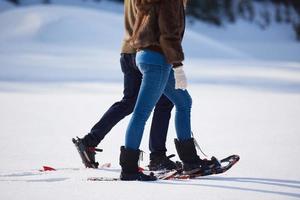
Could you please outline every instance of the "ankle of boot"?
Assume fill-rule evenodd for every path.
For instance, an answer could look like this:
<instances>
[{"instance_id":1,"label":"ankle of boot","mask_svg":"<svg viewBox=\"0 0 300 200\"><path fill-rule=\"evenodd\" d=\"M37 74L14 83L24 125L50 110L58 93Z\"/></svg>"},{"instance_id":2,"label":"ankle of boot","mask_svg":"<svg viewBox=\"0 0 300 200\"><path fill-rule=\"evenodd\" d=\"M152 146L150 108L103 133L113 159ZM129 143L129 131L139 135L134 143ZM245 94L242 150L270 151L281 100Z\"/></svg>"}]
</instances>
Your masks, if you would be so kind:
<instances>
[{"instance_id":1,"label":"ankle of boot","mask_svg":"<svg viewBox=\"0 0 300 200\"><path fill-rule=\"evenodd\" d=\"M121 148L120 158L119 162L121 166L122 170L122 173L129 174L134 174L138 173L139 169L138 166L138 162L139 158L140 150L138 150L126 149L123 145Z\"/></svg>"},{"instance_id":2,"label":"ankle of boot","mask_svg":"<svg viewBox=\"0 0 300 200\"><path fill-rule=\"evenodd\" d=\"M158 158L162 158L167 157L166 154L166 152L151 152L150 155L150 160L154 160Z\"/></svg>"},{"instance_id":3,"label":"ankle of boot","mask_svg":"<svg viewBox=\"0 0 300 200\"><path fill-rule=\"evenodd\" d=\"M181 159L183 163L190 164L198 163L200 160L199 155L198 157L194 142L193 138L190 138L192 139L181 141L180 141L177 139L175 139L175 146L180 159Z\"/></svg>"}]
</instances>

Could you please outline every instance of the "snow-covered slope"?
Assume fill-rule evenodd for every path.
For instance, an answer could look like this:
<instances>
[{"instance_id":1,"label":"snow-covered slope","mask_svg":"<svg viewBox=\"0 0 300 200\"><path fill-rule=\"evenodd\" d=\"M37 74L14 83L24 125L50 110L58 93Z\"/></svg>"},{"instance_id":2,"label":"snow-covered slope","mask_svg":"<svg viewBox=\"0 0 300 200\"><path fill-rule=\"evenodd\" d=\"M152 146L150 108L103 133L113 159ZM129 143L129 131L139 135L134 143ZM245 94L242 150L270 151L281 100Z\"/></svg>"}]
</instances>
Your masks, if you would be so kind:
<instances>
[{"instance_id":1,"label":"snow-covered slope","mask_svg":"<svg viewBox=\"0 0 300 200\"><path fill-rule=\"evenodd\" d=\"M107 77L102 75L107 71L111 74L110 80L120 79L118 64L118 57L120 45L120 38L122 38L122 16L107 12L98 12L94 10L86 9L81 9L76 7L54 6L48 7L38 6L36 7L26 7L6 12L1 14L0 27L3 28L0 34L1 79L14 80L66 80L70 79L75 80L80 80L83 78L92 80L93 78L98 80ZM17 59L11 59L12 57Z\"/></svg>"},{"instance_id":2,"label":"snow-covered slope","mask_svg":"<svg viewBox=\"0 0 300 200\"><path fill-rule=\"evenodd\" d=\"M11 9L15 7L12 3L2 0L0 0L0 12L1 12Z\"/></svg>"},{"instance_id":3,"label":"snow-covered slope","mask_svg":"<svg viewBox=\"0 0 300 200\"><path fill-rule=\"evenodd\" d=\"M122 13L117 11L121 9L119 4L100 3L98 9L89 9L63 5L22 7L4 12L0 14L0 68L0 80L39 81L76 81L81 80L97 81L101 80L112 81L121 80L118 64L121 41L123 34L123 20ZM300 46L292 37L292 31L283 25L275 25L266 31L259 30L257 27L245 22L241 22L237 25L224 28L219 28L199 23L193 25L189 24L184 41L184 47L186 55L187 73L198 76L203 75L203 70L211 70L215 73L213 66L224 68L228 60L233 60L233 64L245 66L254 61L256 66L267 65L273 70L279 64L287 69L292 66L298 68L300 59L296 52L300 52ZM117 6L114 12L110 11L112 7L107 5ZM106 12L101 5L111 8ZM199 79L195 80L191 77L190 81L199 81ZM286 74L290 72L286 70L282 73ZM196 73L199 69L202 73ZM295 76L294 72L289 75Z\"/></svg>"}]
</instances>

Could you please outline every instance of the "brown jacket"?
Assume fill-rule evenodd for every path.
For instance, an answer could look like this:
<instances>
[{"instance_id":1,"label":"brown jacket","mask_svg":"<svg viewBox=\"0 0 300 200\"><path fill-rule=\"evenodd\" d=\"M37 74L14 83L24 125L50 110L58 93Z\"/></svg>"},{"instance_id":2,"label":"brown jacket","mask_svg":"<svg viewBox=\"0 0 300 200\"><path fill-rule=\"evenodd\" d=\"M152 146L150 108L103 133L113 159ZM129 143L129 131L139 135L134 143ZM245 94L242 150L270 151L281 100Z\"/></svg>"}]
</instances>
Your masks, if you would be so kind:
<instances>
[{"instance_id":1,"label":"brown jacket","mask_svg":"<svg viewBox=\"0 0 300 200\"><path fill-rule=\"evenodd\" d=\"M130 44L130 40L132 36L133 32L133 28L136 20L137 10L135 4L135 0L125 0L124 3L124 18L125 30L125 34L122 46L122 53L136 53L136 49Z\"/></svg>"},{"instance_id":2,"label":"brown jacket","mask_svg":"<svg viewBox=\"0 0 300 200\"><path fill-rule=\"evenodd\" d=\"M184 60L184 54L182 48L182 40L185 28L185 13L184 9L183 0L135 0L135 8L137 9L137 13L131 39L131 43L134 48L139 49L153 49L162 52L165 56L169 64L173 64L180 63Z\"/></svg>"}]
</instances>

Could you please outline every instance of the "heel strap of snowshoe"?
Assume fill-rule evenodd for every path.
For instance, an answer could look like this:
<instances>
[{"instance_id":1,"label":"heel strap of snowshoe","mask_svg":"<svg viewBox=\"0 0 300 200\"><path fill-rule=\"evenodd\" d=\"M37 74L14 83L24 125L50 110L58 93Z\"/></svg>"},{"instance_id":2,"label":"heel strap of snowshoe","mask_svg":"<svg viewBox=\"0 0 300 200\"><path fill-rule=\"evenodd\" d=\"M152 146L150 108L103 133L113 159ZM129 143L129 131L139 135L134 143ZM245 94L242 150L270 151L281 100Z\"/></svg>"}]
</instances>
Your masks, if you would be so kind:
<instances>
[{"instance_id":1,"label":"heel strap of snowshoe","mask_svg":"<svg viewBox=\"0 0 300 200\"><path fill-rule=\"evenodd\" d=\"M193 134L193 132L191 132L192 138L193 136L194 143L197 148L198 149L199 149L202 154L206 157L208 157L202 150L200 146L195 138Z\"/></svg>"},{"instance_id":2,"label":"heel strap of snowshoe","mask_svg":"<svg viewBox=\"0 0 300 200\"><path fill-rule=\"evenodd\" d=\"M87 150L90 152L103 152L103 149L101 149L93 147L87 147Z\"/></svg>"},{"instance_id":3,"label":"heel strap of snowshoe","mask_svg":"<svg viewBox=\"0 0 300 200\"><path fill-rule=\"evenodd\" d=\"M98 152L103 152L103 149L95 148L95 151Z\"/></svg>"},{"instance_id":4,"label":"heel strap of snowshoe","mask_svg":"<svg viewBox=\"0 0 300 200\"><path fill-rule=\"evenodd\" d=\"M175 154L170 154L172 155L167 156L168 159L175 157Z\"/></svg>"}]
</instances>

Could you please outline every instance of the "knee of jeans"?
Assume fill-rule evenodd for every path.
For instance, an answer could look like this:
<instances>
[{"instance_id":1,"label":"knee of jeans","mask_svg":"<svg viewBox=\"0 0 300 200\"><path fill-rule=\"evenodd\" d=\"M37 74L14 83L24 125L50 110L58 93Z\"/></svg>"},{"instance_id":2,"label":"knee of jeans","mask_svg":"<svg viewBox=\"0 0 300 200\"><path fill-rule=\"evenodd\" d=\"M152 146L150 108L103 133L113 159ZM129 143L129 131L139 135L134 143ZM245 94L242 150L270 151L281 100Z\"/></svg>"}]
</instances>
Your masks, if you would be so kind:
<instances>
[{"instance_id":1,"label":"knee of jeans","mask_svg":"<svg viewBox=\"0 0 300 200\"><path fill-rule=\"evenodd\" d=\"M192 106L192 98L188 95L187 97L182 100L178 102L175 104L176 108L176 111L190 111Z\"/></svg>"},{"instance_id":2,"label":"knee of jeans","mask_svg":"<svg viewBox=\"0 0 300 200\"><path fill-rule=\"evenodd\" d=\"M133 114L134 118L138 119L138 121L142 122L146 121L149 117L151 113L151 110L150 112L139 110L141 111L134 110Z\"/></svg>"}]
</instances>

